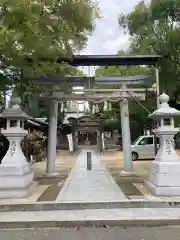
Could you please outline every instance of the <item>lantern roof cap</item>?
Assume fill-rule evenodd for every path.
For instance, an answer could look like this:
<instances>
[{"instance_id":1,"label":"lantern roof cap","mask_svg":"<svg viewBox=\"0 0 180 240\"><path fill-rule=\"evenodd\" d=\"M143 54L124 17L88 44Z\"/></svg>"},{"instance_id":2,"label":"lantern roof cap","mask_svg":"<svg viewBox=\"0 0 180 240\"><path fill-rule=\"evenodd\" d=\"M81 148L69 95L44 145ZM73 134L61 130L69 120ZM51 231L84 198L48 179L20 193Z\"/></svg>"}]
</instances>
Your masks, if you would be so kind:
<instances>
[{"instance_id":1,"label":"lantern roof cap","mask_svg":"<svg viewBox=\"0 0 180 240\"><path fill-rule=\"evenodd\" d=\"M159 99L160 105L158 109L153 112L153 113L148 116L154 118L165 116L165 117L168 116L175 116L180 115L180 111L177 110L177 109L170 107L168 103L169 101L169 96L163 92L159 97Z\"/></svg>"},{"instance_id":2,"label":"lantern roof cap","mask_svg":"<svg viewBox=\"0 0 180 240\"><path fill-rule=\"evenodd\" d=\"M31 117L29 115L22 110L20 106L21 102L21 99L18 97L11 99L12 107L10 107L6 109L0 114L0 118L9 119L25 119L23 120L28 119Z\"/></svg>"}]
</instances>

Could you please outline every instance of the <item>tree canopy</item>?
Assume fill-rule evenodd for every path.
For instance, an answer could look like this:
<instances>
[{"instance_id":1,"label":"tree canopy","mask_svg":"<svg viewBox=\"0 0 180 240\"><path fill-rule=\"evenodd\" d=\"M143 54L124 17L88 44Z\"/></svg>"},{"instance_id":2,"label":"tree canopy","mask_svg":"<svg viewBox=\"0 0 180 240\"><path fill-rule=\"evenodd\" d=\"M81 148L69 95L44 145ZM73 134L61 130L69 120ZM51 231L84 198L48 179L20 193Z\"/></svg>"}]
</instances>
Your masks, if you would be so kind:
<instances>
[{"instance_id":1,"label":"tree canopy","mask_svg":"<svg viewBox=\"0 0 180 240\"><path fill-rule=\"evenodd\" d=\"M165 91L172 95L174 91L179 85L179 78L180 46L180 28L180 16L179 12L180 2L177 0L151 0L148 4L144 1L140 1L135 7L131 13L125 14L120 14L119 19L119 26L124 29L126 33L130 34L131 38L131 44L128 52L145 53L154 53L162 55L163 59L160 63L160 87L161 91Z\"/></svg>"},{"instance_id":2,"label":"tree canopy","mask_svg":"<svg viewBox=\"0 0 180 240\"><path fill-rule=\"evenodd\" d=\"M7 74L11 78L12 82L18 83L18 80L21 84L26 77L36 76L41 75L41 76L46 75L70 73L72 69L66 64L57 64L57 58L65 56L71 58L73 53L78 52L84 48L88 37L92 32L94 28L94 21L98 16L98 9L95 1L89 0L36 0L18 0L14 1L8 0L2 0L0 4L0 46L1 62L0 69Z\"/></svg>"},{"instance_id":3,"label":"tree canopy","mask_svg":"<svg viewBox=\"0 0 180 240\"><path fill-rule=\"evenodd\" d=\"M37 91L35 90L40 86L35 86L29 85L29 78L39 76L72 74L75 75L81 73L77 68L74 68L64 63L57 63L57 59L66 57L71 58L73 54L80 52L85 47L89 35L91 35L95 27L94 20L99 17L98 5L96 1L90 0L18 0L14 1L10 0L2 0L0 3L0 55L1 53L0 70L1 73L0 78L0 91L11 89L13 86L13 91L15 91L22 97L23 103L28 96L23 96L25 92ZM28 100L29 101L28 110L32 110L36 106L39 97L36 93L29 93ZM33 102L32 98L36 99ZM43 91L42 85L40 87Z\"/></svg>"}]
</instances>

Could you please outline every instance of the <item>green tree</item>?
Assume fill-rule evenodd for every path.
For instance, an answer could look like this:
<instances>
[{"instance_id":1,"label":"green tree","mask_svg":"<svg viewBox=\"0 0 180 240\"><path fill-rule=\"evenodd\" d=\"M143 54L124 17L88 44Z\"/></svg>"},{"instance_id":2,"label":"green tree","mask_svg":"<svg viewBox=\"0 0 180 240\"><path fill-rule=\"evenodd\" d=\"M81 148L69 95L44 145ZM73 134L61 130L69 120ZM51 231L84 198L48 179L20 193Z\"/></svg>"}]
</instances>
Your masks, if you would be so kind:
<instances>
[{"instance_id":1,"label":"green tree","mask_svg":"<svg viewBox=\"0 0 180 240\"><path fill-rule=\"evenodd\" d=\"M73 53L78 52L84 48L88 37L92 32L94 28L94 21L98 16L97 4L93 1L89 0L82 0L78 1L74 0L20 0L13 1L9 0L2 0L0 4L0 43L1 65L1 70L9 74L16 85L25 83L27 85L26 77L44 75L61 74L70 73L72 69L66 63L57 64L57 58L65 56L71 58Z\"/></svg>"},{"instance_id":2,"label":"green tree","mask_svg":"<svg viewBox=\"0 0 180 240\"><path fill-rule=\"evenodd\" d=\"M174 91L179 85L179 72L180 50L180 33L179 29L180 23L180 17L179 12L180 2L177 0L152 0L147 4L143 1L139 2L132 11L126 15L120 13L119 19L119 23L120 27L124 29L126 33L130 34L131 38L131 44L129 52L138 53L154 53L162 55L165 58L159 63L161 71L160 74L160 87L161 91L167 91L171 96Z\"/></svg>"},{"instance_id":3,"label":"green tree","mask_svg":"<svg viewBox=\"0 0 180 240\"><path fill-rule=\"evenodd\" d=\"M2 72L0 74L0 108L4 107L6 104L6 94L9 89L9 87L11 83L8 77Z\"/></svg>"},{"instance_id":4,"label":"green tree","mask_svg":"<svg viewBox=\"0 0 180 240\"><path fill-rule=\"evenodd\" d=\"M39 76L73 74L73 75L82 74L78 69L70 67L70 66L64 63L57 63L57 59L63 57L71 58L73 54L77 53L85 47L88 36L91 35L94 29L94 20L99 16L97 2L90 0L82 0L78 1L74 0L20 0L13 1L9 0L2 0L0 3L0 47L1 61L0 70L2 73L0 84L0 90L7 90L6 86L10 89L13 85L13 89L22 97L23 103L29 101L30 103L25 105L31 114L38 114L42 115L47 114L48 104L44 102L44 108L43 105L43 101L39 99L39 93L35 93L40 89L46 91L46 87L29 85L28 78ZM40 100L41 111L37 111L37 107ZM24 95L25 92L33 92L28 95Z\"/></svg>"}]
</instances>

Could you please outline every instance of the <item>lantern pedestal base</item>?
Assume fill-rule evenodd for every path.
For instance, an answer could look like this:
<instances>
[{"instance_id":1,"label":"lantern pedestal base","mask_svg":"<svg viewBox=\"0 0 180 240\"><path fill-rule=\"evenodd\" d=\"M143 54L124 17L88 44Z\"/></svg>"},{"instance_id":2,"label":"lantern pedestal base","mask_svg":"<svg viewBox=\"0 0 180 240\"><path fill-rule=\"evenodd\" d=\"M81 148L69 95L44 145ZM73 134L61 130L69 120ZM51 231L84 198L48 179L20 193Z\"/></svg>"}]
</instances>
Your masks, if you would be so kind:
<instances>
[{"instance_id":1,"label":"lantern pedestal base","mask_svg":"<svg viewBox=\"0 0 180 240\"><path fill-rule=\"evenodd\" d=\"M165 187L159 186L157 186L151 183L152 182L145 181L145 185L150 191L153 195L158 196L180 196L180 187L171 187L163 186Z\"/></svg>"},{"instance_id":2,"label":"lantern pedestal base","mask_svg":"<svg viewBox=\"0 0 180 240\"><path fill-rule=\"evenodd\" d=\"M15 198L24 198L31 194L37 185L37 184L33 182L34 176L34 174L30 168L28 164L23 166L19 165L1 164L0 167L0 198L2 199Z\"/></svg>"},{"instance_id":3,"label":"lantern pedestal base","mask_svg":"<svg viewBox=\"0 0 180 240\"><path fill-rule=\"evenodd\" d=\"M180 194L180 181L179 183L180 175L180 162L166 162L152 161L152 166L149 173L149 177L148 181L145 182L145 184L150 191L155 195L170 196L179 196Z\"/></svg>"},{"instance_id":4,"label":"lantern pedestal base","mask_svg":"<svg viewBox=\"0 0 180 240\"><path fill-rule=\"evenodd\" d=\"M173 161L173 160L172 158L169 162L169 159L167 163L167 161L160 161L156 160L152 161L152 163L150 171L152 171L163 174L163 173L172 174L180 173L180 158L178 158L178 161Z\"/></svg>"}]
</instances>

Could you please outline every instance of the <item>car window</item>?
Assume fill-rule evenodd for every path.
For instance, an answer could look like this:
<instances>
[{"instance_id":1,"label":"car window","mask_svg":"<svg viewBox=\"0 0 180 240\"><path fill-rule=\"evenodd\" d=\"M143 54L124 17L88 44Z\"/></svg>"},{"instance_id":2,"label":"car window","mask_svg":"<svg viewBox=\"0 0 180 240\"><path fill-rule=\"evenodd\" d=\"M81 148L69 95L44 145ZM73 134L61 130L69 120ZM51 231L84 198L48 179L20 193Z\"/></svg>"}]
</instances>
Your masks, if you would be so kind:
<instances>
[{"instance_id":1,"label":"car window","mask_svg":"<svg viewBox=\"0 0 180 240\"><path fill-rule=\"evenodd\" d=\"M153 144L153 137L146 137L144 138L140 141L138 145L148 145Z\"/></svg>"},{"instance_id":2,"label":"car window","mask_svg":"<svg viewBox=\"0 0 180 240\"><path fill-rule=\"evenodd\" d=\"M141 137L139 137L133 141L132 144L133 145L134 145L138 142Z\"/></svg>"}]
</instances>

